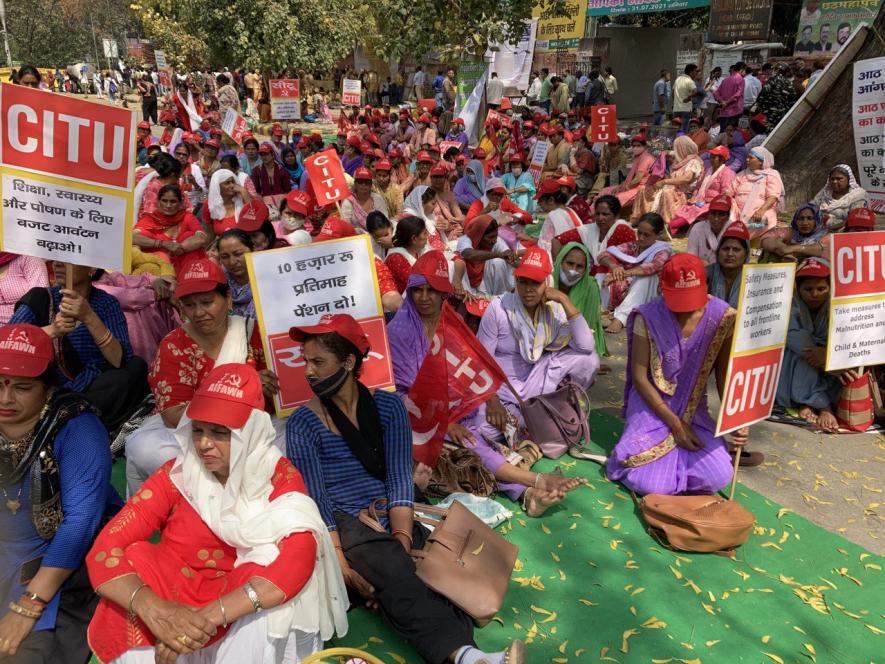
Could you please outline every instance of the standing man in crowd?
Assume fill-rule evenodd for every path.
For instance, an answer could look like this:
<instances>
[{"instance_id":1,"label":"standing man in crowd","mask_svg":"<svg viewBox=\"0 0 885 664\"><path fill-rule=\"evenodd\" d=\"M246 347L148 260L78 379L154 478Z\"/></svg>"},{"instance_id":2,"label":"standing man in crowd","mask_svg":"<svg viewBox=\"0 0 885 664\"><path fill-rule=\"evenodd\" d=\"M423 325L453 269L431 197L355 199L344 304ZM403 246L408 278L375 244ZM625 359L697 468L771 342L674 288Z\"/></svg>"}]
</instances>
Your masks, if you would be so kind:
<instances>
[{"instance_id":1,"label":"standing man in crowd","mask_svg":"<svg viewBox=\"0 0 885 664\"><path fill-rule=\"evenodd\" d=\"M748 67L744 80L744 97L743 104L745 113L749 114L750 110L755 104L762 89L762 83L760 79L756 77L754 69Z\"/></svg>"},{"instance_id":2,"label":"standing man in crowd","mask_svg":"<svg viewBox=\"0 0 885 664\"><path fill-rule=\"evenodd\" d=\"M606 99L607 93L607 89L598 71L594 69L590 73L586 94L586 105L593 106L608 103Z\"/></svg>"},{"instance_id":3,"label":"standing man in crowd","mask_svg":"<svg viewBox=\"0 0 885 664\"><path fill-rule=\"evenodd\" d=\"M456 95L455 72L453 68L449 68L443 81L442 87L443 91L443 108L447 111L453 112L455 108Z\"/></svg>"},{"instance_id":4,"label":"standing man in crowd","mask_svg":"<svg viewBox=\"0 0 885 664\"><path fill-rule=\"evenodd\" d=\"M528 106L534 106L538 104L542 84L540 76L537 71L533 71L531 75L531 81L526 94Z\"/></svg>"},{"instance_id":5,"label":"standing man in crowd","mask_svg":"<svg viewBox=\"0 0 885 664\"><path fill-rule=\"evenodd\" d=\"M605 97L605 103L610 105L618 89L618 83L611 67L608 66L604 68L604 75L602 78L606 90Z\"/></svg>"},{"instance_id":6,"label":"standing man in crowd","mask_svg":"<svg viewBox=\"0 0 885 664\"><path fill-rule=\"evenodd\" d=\"M688 122L692 114L693 106L693 98L697 92L696 76L698 76L699 68L695 63L686 64L682 75L678 76L673 86L673 116L681 120L683 130L687 129Z\"/></svg>"},{"instance_id":7,"label":"standing man in crowd","mask_svg":"<svg viewBox=\"0 0 885 664\"><path fill-rule=\"evenodd\" d=\"M420 101L424 97L423 93L423 89L426 79L426 75L423 70L422 66L418 66L414 74L413 81L413 94L416 101Z\"/></svg>"},{"instance_id":8,"label":"standing man in crowd","mask_svg":"<svg viewBox=\"0 0 885 664\"><path fill-rule=\"evenodd\" d=\"M498 77L497 72L492 72L490 80L486 83L486 103L489 108L497 110L500 106L503 97L504 89L504 84Z\"/></svg>"},{"instance_id":9,"label":"standing man in crowd","mask_svg":"<svg viewBox=\"0 0 885 664\"><path fill-rule=\"evenodd\" d=\"M552 85L552 78L548 68L542 68L541 73L541 86L539 96L539 104L548 114L550 111L550 97Z\"/></svg>"},{"instance_id":10,"label":"standing man in crowd","mask_svg":"<svg viewBox=\"0 0 885 664\"><path fill-rule=\"evenodd\" d=\"M655 83L653 87L653 124L657 126L661 125L664 118L669 111L672 92L672 87L670 81L671 73L667 70L661 70L659 79Z\"/></svg>"},{"instance_id":11,"label":"standing man in crowd","mask_svg":"<svg viewBox=\"0 0 885 664\"><path fill-rule=\"evenodd\" d=\"M730 68L730 74L719 86L714 95L720 106L719 116L720 132L724 133L728 125L737 126L744 109L744 80L743 75L746 65L740 60Z\"/></svg>"},{"instance_id":12,"label":"standing man in crowd","mask_svg":"<svg viewBox=\"0 0 885 664\"><path fill-rule=\"evenodd\" d=\"M572 101L572 108L581 108L585 105L587 97L587 88L590 80L589 77L582 72L577 72L577 78L575 95Z\"/></svg>"}]
</instances>

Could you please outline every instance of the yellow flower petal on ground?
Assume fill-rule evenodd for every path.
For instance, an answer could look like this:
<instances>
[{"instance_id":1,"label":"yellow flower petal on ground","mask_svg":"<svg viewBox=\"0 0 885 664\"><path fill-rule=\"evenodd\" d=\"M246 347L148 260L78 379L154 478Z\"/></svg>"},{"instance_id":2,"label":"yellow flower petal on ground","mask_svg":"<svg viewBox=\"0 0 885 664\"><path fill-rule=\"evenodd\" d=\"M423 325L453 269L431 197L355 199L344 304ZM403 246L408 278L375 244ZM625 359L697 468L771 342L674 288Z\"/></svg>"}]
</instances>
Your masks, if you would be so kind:
<instances>
[{"instance_id":1,"label":"yellow flower petal on ground","mask_svg":"<svg viewBox=\"0 0 885 664\"><path fill-rule=\"evenodd\" d=\"M598 606L598 603L595 603L589 600L583 598L579 598L577 601L586 606Z\"/></svg>"},{"instance_id":2,"label":"yellow flower petal on ground","mask_svg":"<svg viewBox=\"0 0 885 664\"><path fill-rule=\"evenodd\" d=\"M485 542L481 542L481 543L477 548L472 551L471 552L472 555L477 556L481 553L484 547Z\"/></svg>"},{"instance_id":3,"label":"yellow flower petal on ground","mask_svg":"<svg viewBox=\"0 0 885 664\"><path fill-rule=\"evenodd\" d=\"M776 655L771 653L765 652L762 653L778 664L784 664L784 663L783 659Z\"/></svg>"},{"instance_id":4,"label":"yellow flower petal on ground","mask_svg":"<svg viewBox=\"0 0 885 664\"><path fill-rule=\"evenodd\" d=\"M568 643L568 639L559 646L558 651L563 654L567 653L566 652L567 647Z\"/></svg>"},{"instance_id":5,"label":"yellow flower petal on ground","mask_svg":"<svg viewBox=\"0 0 885 664\"><path fill-rule=\"evenodd\" d=\"M761 546L763 548L774 548L780 551L783 551L783 549L775 543L770 541L766 541L768 542L764 542Z\"/></svg>"},{"instance_id":6,"label":"yellow flower petal on ground","mask_svg":"<svg viewBox=\"0 0 885 664\"><path fill-rule=\"evenodd\" d=\"M763 644L767 644L770 640L770 635L765 635L761 637L761 641Z\"/></svg>"},{"instance_id":7,"label":"yellow flower petal on ground","mask_svg":"<svg viewBox=\"0 0 885 664\"><path fill-rule=\"evenodd\" d=\"M523 562L519 559L517 558L514 564L514 571L519 572L523 571L524 567L524 566Z\"/></svg>"},{"instance_id":8,"label":"yellow flower petal on ground","mask_svg":"<svg viewBox=\"0 0 885 664\"><path fill-rule=\"evenodd\" d=\"M793 510L785 507L786 508L781 508L777 513L777 518L780 519L785 515L789 513L793 513Z\"/></svg>"},{"instance_id":9,"label":"yellow flower petal on ground","mask_svg":"<svg viewBox=\"0 0 885 664\"><path fill-rule=\"evenodd\" d=\"M709 640L704 643L708 647L712 647L719 643L720 643L721 640Z\"/></svg>"},{"instance_id":10,"label":"yellow flower petal on ground","mask_svg":"<svg viewBox=\"0 0 885 664\"><path fill-rule=\"evenodd\" d=\"M629 648L628 640L639 633L639 631L631 628L632 629L625 630L622 635L622 643L620 649L623 654L628 654Z\"/></svg>"},{"instance_id":11,"label":"yellow flower petal on ground","mask_svg":"<svg viewBox=\"0 0 885 664\"><path fill-rule=\"evenodd\" d=\"M549 527L542 523L541 525L541 529L544 533L548 535L551 534L551 531Z\"/></svg>"},{"instance_id":12,"label":"yellow flower petal on ground","mask_svg":"<svg viewBox=\"0 0 885 664\"><path fill-rule=\"evenodd\" d=\"M567 577L564 571L560 569L559 571L558 569L559 576L561 581L565 581L567 578Z\"/></svg>"},{"instance_id":13,"label":"yellow flower petal on ground","mask_svg":"<svg viewBox=\"0 0 885 664\"><path fill-rule=\"evenodd\" d=\"M692 589L696 594L701 594L701 590L696 583L689 579L687 579L685 584L683 584L683 587L688 587Z\"/></svg>"},{"instance_id":14,"label":"yellow flower petal on ground","mask_svg":"<svg viewBox=\"0 0 885 664\"><path fill-rule=\"evenodd\" d=\"M681 579L682 577L682 573L680 572L672 566L668 566L670 570L676 578L677 579Z\"/></svg>"},{"instance_id":15,"label":"yellow flower petal on ground","mask_svg":"<svg viewBox=\"0 0 885 664\"><path fill-rule=\"evenodd\" d=\"M407 664L407 661L401 656L396 653L390 652L385 653L389 655L396 664Z\"/></svg>"},{"instance_id":16,"label":"yellow flower petal on ground","mask_svg":"<svg viewBox=\"0 0 885 664\"><path fill-rule=\"evenodd\" d=\"M867 623L864 623L865 628L866 627L875 634L880 635L885 635L885 631L882 630L874 626Z\"/></svg>"},{"instance_id":17,"label":"yellow flower petal on ground","mask_svg":"<svg viewBox=\"0 0 885 664\"><path fill-rule=\"evenodd\" d=\"M613 539L614 540L610 540L609 545L612 550L617 550L618 546L622 543L623 540Z\"/></svg>"},{"instance_id":18,"label":"yellow flower petal on ground","mask_svg":"<svg viewBox=\"0 0 885 664\"><path fill-rule=\"evenodd\" d=\"M663 621L658 619L656 616L652 616L640 625L642 627L648 629L663 629L667 627L667 623Z\"/></svg>"},{"instance_id":19,"label":"yellow flower petal on ground","mask_svg":"<svg viewBox=\"0 0 885 664\"><path fill-rule=\"evenodd\" d=\"M377 644L382 644L383 640L378 637L374 636L370 636L368 639L369 642Z\"/></svg>"},{"instance_id":20,"label":"yellow flower petal on ground","mask_svg":"<svg viewBox=\"0 0 885 664\"><path fill-rule=\"evenodd\" d=\"M553 560L558 563L559 561L560 563L560 557L554 552L550 552L550 554Z\"/></svg>"},{"instance_id":21,"label":"yellow flower petal on ground","mask_svg":"<svg viewBox=\"0 0 885 664\"><path fill-rule=\"evenodd\" d=\"M868 563L864 565L865 570L866 569L870 569L872 570L881 571L882 569L880 565L872 563Z\"/></svg>"},{"instance_id":22,"label":"yellow flower petal on ground","mask_svg":"<svg viewBox=\"0 0 885 664\"><path fill-rule=\"evenodd\" d=\"M645 591L645 587L639 587L634 590L630 593L632 597L633 596L637 595Z\"/></svg>"},{"instance_id":23,"label":"yellow flower petal on ground","mask_svg":"<svg viewBox=\"0 0 885 664\"><path fill-rule=\"evenodd\" d=\"M715 611L712 606L702 602L701 604L705 611L709 613L711 615L715 615Z\"/></svg>"},{"instance_id":24,"label":"yellow flower petal on ground","mask_svg":"<svg viewBox=\"0 0 885 664\"><path fill-rule=\"evenodd\" d=\"M601 661L620 662L617 659L607 656L607 654L610 650L610 648L606 646L601 648L599 658Z\"/></svg>"}]
</instances>

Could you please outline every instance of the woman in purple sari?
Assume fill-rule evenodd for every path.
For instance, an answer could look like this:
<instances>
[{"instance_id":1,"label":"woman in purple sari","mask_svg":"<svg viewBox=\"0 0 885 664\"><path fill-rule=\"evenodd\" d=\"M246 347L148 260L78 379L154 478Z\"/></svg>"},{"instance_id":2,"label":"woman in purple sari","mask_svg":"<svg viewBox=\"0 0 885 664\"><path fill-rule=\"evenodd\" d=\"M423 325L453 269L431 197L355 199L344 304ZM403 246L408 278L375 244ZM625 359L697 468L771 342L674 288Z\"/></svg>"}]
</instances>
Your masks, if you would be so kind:
<instances>
[{"instance_id":1,"label":"woman in purple sari","mask_svg":"<svg viewBox=\"0 0 885 664\"><path fill-rule=\"evenodd\" d=\"M736 312L720 299L708 296L703 262L692 254L678 254L669 260L660 274L663 296L641 306L630 315L628 322L628 372L625 386L624 431L607 463L607 476L640 494L715 493L732 479L732 465L725 441L714 436L715 423L707 411L706 384L714 368L721 397ZM741 430L730 437L738 446L746 442L747 430Z\"/></svg>"},{"instance_id":2,"label":"woman in purple sari","mask_svg":"<svg viewBox=\"0 0 885 664\"><path fill-rule=\"evenodd\" d=\"M412 267L402 306L389 326L388 331L396 389L396 393L405 400L413 385L436 332L437 326L444 307L448 306L444 301L445 295L454 292L448 277L448 264L442 252L433 250L423 254ZM510 448L494 439L500 436L498 429L492 428L492 435L488 438L481 435L480 429L483 424L486 410L484 406L459 421L450 423L446 438L450 442L463 446L475 452L485 467L497 478L497 489L515 501L521 498L527 515L536 517L564 498L566 492L578 487L585 479L533 472L510 463L509 456L517 460ZM503 411L497 396L492 396L499 411Z\"/></svg>"}]
</instances>

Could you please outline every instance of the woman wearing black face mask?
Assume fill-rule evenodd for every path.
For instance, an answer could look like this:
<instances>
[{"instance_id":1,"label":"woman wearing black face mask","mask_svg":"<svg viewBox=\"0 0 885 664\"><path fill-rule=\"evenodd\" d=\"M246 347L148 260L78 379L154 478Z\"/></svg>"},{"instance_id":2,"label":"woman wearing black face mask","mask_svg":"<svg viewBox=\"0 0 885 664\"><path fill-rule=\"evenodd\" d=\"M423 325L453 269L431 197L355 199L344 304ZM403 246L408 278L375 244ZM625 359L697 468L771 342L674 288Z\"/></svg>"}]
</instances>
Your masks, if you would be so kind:
<instances>
[{"instance_id":1,"label":"woman wearing black face mask","mask_svg":"<svg viewBox=\"0 0 885 664\"><path fill-rule=\"evenodd\" d=\"M317 398L294 412L287 423L287 455L301 472L310 494L316 502L333 540L342 572L353 599L361 598L369 608L379 607L393 629L431 663L475 664L481 660L496 664L504 661L505 653L485 654L474 647L472 622L469 617L418 580L409 550L423 547L428 532L413 520L412 433L404 406L396 394L379 391L374 393L358 380L363 361L369 351L369 341L359 325L350 315L325 315L316 326L292 328L289 335L304 346L305 376ZM380 497L386 498L390 520L382 520L389 533L378 533L358 521L358 512ZM524 663L524 644L515 641L506 655L508 664Z\"/></svg>"}]
</instances>

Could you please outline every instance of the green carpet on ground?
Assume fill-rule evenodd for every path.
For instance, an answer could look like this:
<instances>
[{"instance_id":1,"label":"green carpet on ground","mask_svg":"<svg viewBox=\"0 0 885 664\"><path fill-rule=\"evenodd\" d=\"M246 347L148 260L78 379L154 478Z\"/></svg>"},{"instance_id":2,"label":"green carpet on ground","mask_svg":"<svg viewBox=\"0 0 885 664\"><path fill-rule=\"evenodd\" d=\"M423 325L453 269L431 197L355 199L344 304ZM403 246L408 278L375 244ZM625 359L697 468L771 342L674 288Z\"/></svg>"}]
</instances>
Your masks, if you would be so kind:
<instances>
[{"instance_id":1,"label":"green carpet on ground","mask_svg":"<svg viewBox=\"0 0 885 664\"><path fill-rule=\"evenodd\" d=\"M528 641L529 663L632 662L760 662L843 662L849 664L883 661L885 642L885 560L821 528L739 484L737 498L757 517L757 528L749 542L738 550L736 561L713 555L673 553L648 537L624 488L607 481L599 465L565 458L556 462L544 460L536 467L548 471L559 465L566 475L585 474L590 484L569 494L566 501L540 519L529 519L508 499L501 500L515 515L503 528L508 538L520 546L519 561L504 606L495 621L475 633L479 647L499 651L515 637ZM418 664L422 659L387 627L378 615L361 608L351 610L349 635L326 645L361 647L388 663ZM599 411L592 414L593 441L609 452L620 434L622 421ZM119 489L126 483L116 463L114 480Z\"/></svg>"},{"instance_id":2,"label":"green carpet on ground","mask_svg":"<svg viewBox=\"0 0 885 664\"><path fill-rule=\"evenodd\" d=\"M646 535L629 494L621 486L608 482L597 465L569 458L537 464L544 471L560 466L566 475L586 474L590 483L570 494L561 507L539 519L528 518L506 499L500 501L515 511L513 519L503 527L509 539L520 546L519 561L499 619L476 631L477 645L488 650L502 649L513 637L528 640L528 662L578 663L583 662L866 662L883 661L885 646L885 560L821 528L740 485L736 496L757 518L756 532L733 560L713 555L672 553ZM387 628L379 617L362 608L350 611L350 633L333 644L360 647L388 662L419 663L422 659ZM592 418L594 440L609 451L620 433L622 421L597 411Z\"/></svg>"}]
</instances>

